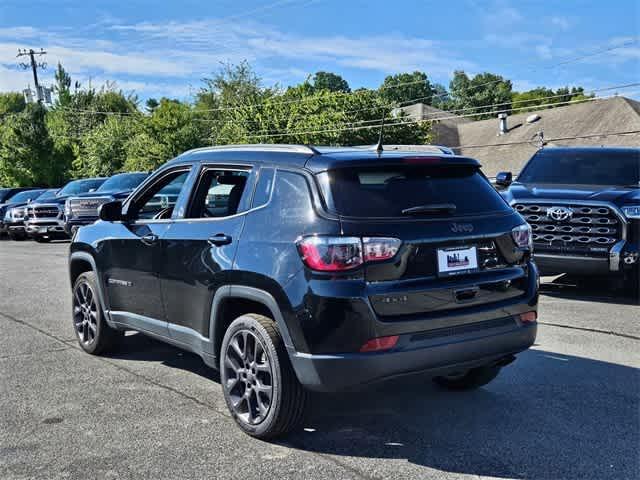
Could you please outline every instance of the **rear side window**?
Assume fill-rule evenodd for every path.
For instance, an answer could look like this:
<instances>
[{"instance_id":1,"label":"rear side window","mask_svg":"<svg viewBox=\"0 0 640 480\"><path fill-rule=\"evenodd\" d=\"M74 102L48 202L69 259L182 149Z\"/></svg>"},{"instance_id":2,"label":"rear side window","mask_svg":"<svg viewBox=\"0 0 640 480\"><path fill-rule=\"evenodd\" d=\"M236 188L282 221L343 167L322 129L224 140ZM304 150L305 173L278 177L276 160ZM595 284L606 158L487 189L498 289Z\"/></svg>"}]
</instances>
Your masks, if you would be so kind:
<instances>
[{"instance_id":1,"label":"rear side window","mask_svg":"<svg viewBox=\"0 0 640 480\"><path fill-rule=\"evenodd\" d=\"M274 168L261 168L252 204L252 209L268 203L273 185L274 172Z\"/></svg>"},{"instance_id":2,"label":"rear side window","mask_svg":"<svg viewBox=\"0 0 640 480\"><path fill-rule=\"evenodd\" d=\"M413 166L402 165L385 167L363 167L343 168L322 172L318 177L328 210L343 216L356 217L408 217L406 210L432 206L453 205L452 209L440 211L435 207L431 212L428 207L421 215L425 217L434 216L456 216L473 215L508 210L509 208L492 186L479 172L476 167L462 166Z\"/></svg>"}]
</instances>

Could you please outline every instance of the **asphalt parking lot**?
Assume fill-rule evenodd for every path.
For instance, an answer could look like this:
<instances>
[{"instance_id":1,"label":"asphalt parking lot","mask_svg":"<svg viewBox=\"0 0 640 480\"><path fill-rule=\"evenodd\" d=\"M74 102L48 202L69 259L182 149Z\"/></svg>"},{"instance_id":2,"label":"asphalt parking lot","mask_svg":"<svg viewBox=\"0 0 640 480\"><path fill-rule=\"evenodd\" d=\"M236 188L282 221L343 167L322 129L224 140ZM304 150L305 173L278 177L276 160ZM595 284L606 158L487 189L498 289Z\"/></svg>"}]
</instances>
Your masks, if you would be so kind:
<instances>
[{"instance_id":1,"label":"asphalt parking lot","mask_svg":"<svg viewBox=\"0 0 640 480\"><path fill-rule=\"evenodd\" d=\"M78 350L70 318L70 292L66 269L67 243L0 242L0 479L90 479L274 478L369 479L449 478L640 479L640 309L637 302L607 290L606 282L593 282L588 288L574 286L570 280L543 285L538 342L486 388L470 393L449 393L436 389L427 378L413 377L387 383L365 392L316 396L305 429L278 443L264 443L242 434L227 413L216 373L205 367L198 357L136 334L127 336L121 350L108 357L92 357Z\"/></svg>"}]
</instances>

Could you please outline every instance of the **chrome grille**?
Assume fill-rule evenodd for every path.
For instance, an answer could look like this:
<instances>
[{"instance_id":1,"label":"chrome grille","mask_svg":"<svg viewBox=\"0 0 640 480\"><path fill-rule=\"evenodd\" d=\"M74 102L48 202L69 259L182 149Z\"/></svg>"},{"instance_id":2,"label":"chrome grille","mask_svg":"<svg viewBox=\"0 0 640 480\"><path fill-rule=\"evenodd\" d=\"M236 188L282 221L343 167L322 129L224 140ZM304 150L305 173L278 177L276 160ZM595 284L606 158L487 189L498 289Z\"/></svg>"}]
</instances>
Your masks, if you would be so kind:
<instances>
[{"instance_id":1,"label":"chrome grille","mask_svg":"<svg viewBox=\"0 0 640 480\"><path fill-rule=\"evenodd\" d=\"M74 198L69 200L69 205L73 215L83 217L81 216L98 217L98 210L101 205L111 200L107 197L95 197L93 198Z\"/></svg>"},{"instance_id":2,"label":"chrome grille","mask_svg":"<svg viewBox=\"0 0 640 480\"><path fill-rule=\"evenodd\" d=\"M550 202L538 203L518 203L514 205L515 210L519 212L531 226L534 244L534 248L539 251L558 252L601 252L606 253L610 247L622 238L622 225L614 210L606 206L594 205L581 205L568 203ZM555 219L546 212L552 208L560 207L560 216L565 218Z\"/></svg>"},{"instance_id":3,"label":"chrome grille","mask_svg":"<svg viewBox=\"0 0 640 480\"><path fill-rule=\"evenodd\" d=\"M36 206L29 208L29 216L35 218L56 218L60 215L61 211L57 206Z\"/></svg>"}]
</instances>

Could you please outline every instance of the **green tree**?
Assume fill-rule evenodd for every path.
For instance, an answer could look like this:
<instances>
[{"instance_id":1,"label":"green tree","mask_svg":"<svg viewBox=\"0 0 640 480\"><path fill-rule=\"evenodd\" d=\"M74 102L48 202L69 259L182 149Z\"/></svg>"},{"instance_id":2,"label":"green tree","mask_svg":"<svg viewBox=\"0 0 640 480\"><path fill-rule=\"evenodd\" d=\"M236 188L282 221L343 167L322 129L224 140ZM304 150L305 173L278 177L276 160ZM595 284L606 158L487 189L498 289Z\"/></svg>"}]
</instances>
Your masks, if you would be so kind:
<instances>
[{"instance_id":1,"label":"green tree","mask_svg":"<svg viewBox=\"0 0 640 480\"><path fill-rule=\"evenodd\" d=\"M475 113L475 119L493 118L497 116L496 110L510 114L511 108L512 83L501 76L486 72L476 75L471 79L462 71L455 71L454 76L450 83L450 93L452 100L452 109L465 109L461 113L468 114Z\"/></svg>"},{"instance_id":2,"label":"green tree","mask_svg":"<svg viewBox=\"0 0 640 480\"><path fill-rule=\"evenodd\" d=\"M0 92L0 121L5 115L9 114L22 112L26 107L26 103L22 94L18 92Z\"/></svg>"},{"instance_id":3,"label":"green tree","mask_svg":"<svg viewBox=\"0 0 640 480\"><path fill-rule=\"evenodd\" d=\"M110 176L123 170L127 157L127 145L131 137L135 134L136 128L135 120L112 116L83 136L82 141L82 153L75 163L74 170L77 176Z\"/></svg>"},{"instance_id":4,"label":"green tree","mask_svg":"<svg viewBox=\"0 0 640 480\"><path fill-rule=\"evenodd\" d=\"M154 98L150 98L145 102L145 106L148 113L153 113L153 112L159 105L159 101Z\"/></svg>"},{"instance_id":5,"label":"green tree","mask_svg":"<svg viewBox=\"0 0 640 480\"><path fill-rule=\"evenodd\" d=\"M512 94L513 108L520 113L525 112L538 110L541 108L553 108L566 105L573 101L587 100L594 97L594 94L586 95L583 87L563 87L556 90L550 89L543 87L538 87L528 91L522 92L515 92ZM549 105L545 107L540 107L543 105Z\"/></svg>"},{"instance_id":6,"label":"green tree","mask_svg":"<svg viewBox=\"0 0 640 480\"><path fill-rule=\"evenodd\" d=\"M0 130L0 184L11 186L55 186L61 184L65 178L65 168L59 164L61 159L53 155L53 142L48 132L45 119L46 109L40 104L31 104L26 106L25 110L10 117L4 121Z\"/></svg>"},{"instance_id":7,"label":"green tree","mask_svg":"<svg viewBox=\"0 0 640 480\"><path fill-rule=\"evenodd\" d=\"M437 108L445 110L450 108L451 98L445 86L441 84L433 84L433 96L431 101L431 105Z\"/></svg>"},{"instance_id":8,"label":"green tree","mask_svg":"<svg viewBox=\"0 0 640 480\"><path fill-rule=\"evenodd\" d=\"M382 98L388 103L395 105L401 104L404 105L419 103L432 104L432 97L435 93L426 73L418 71L411 73L404 73L387 76L380 87L379 92Z\"/></svg>"},{"instance_id":9,"label":"green tree","mask_svg":"<svg viewBox=\"0 0 640 480\"><path fill-rule=\"evenodd\" d=\"M175 100L163 98L150 116L141 118L136 134L127 142L126 151L126 159L124 166L126 170L148 170L156 168L170 159L187 150L198 147L203 145L203 122L195 121L193 109L191 105Z\"/></svg>"},{"instance_id":10,"label":"green tree","mask_svg":"<svg viewBox=\"0 0 640 480\"><path fill-rule=\"evenodd\" d=\"M56 104L60 106L68 106L71 102L72 96L70 88L72 81L70 76L64 68L60 62L58 62L57 67L55 74L55 82L54 90L57 94L57 99Z\"/></svg>"},{"instance_id":11,"label":"green tree","mask_svg":"<svg viewBox=\"0 0 640 480\"><path fill-rule=\"evenodd\" d=\"M348 82L341 77L341 76L334 73L322 71L317 71L312 79L312 84L315 90L327 90L333 92L342 92L347 93L351 91Z\"/></svg>"}]
</instances>

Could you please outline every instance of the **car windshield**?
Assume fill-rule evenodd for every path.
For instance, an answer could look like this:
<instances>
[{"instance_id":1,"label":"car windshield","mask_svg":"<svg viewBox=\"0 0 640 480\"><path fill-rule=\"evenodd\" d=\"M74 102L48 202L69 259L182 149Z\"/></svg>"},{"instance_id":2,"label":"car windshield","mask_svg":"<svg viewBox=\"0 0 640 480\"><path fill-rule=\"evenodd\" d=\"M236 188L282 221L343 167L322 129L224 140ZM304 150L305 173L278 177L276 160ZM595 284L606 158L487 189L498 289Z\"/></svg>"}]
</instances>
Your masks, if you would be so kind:
<instances>
[{"instance_id":1,"label":"car windshield","mask_svg":"<svg viewBox=\"0 0 640 480\"><path fill-rule=\"evenodd\" d=\"M519 176L517 181L524 183L571 184L592 185L638 185L640 178L640 150L631 149L627 150L570 150L549 148L539 151L530 161Z\"/></svg>"},{"instance_id":2,"label":"car windshield","mask_svg":"<svg viewBox=\"0 0 640 480\"><path fill-rule=\"evenodd\" d=\"M48 190L41 194L36 200L38 202L42 202L49 201L55 199L57 191L59 191L55 189L51 189L53 190Z\"/></svg>"},{"instance_id":3,"label":"car windshield","mask_svg":"<svg viewBox=\"0 0 640 480\"><path fill-rule=\"evenodd\" d=\"M133 173L131 174L121 174L115 175L106 180L97 190L97 192L118 191L125 191L134 189L149 175L145 173Z\"/></svg>"},{"instance_id":4,"label":"car windshield","mask_svg":"<svg viewBox=\"0 0 640 480\"><path fill-rule=\"evenodd\" d=\"M28 190L16 194L9 199L7 203L25 203L38 197L42 192L42 190Z\"/></svg>"},{"instance_id":5,"label":"car windshield","mask_svg":"<svg viewBox=\"0 0 640 480\"><path fill-rule=\"evenodd\" d=\"M0 203L4 203L7 198L9 197L12 190L8 188L2 188L4 189L0 189Z\"/></svg>"},{"instance_id":6,"label":"car windshield","mask_svg":"<svg viewBox=\"0 0 640 480\"><path fill-rule=\"evenodd\" d=\"M329 210L341 215L353 217L404 217L413 215L430 216L458 216L501 211L509 208L486 179L481 175L476 167L447 165L448 166L411 166L402 165L385 167L352 167L335 169L318 175L325 200Z\"/></svg>"},{"instance_id":7,"label":"car windshield","mask_svg":"<svg viewBox=\"0 0 640 480\"><path fill-rule=\"evenodd\" d=\"M63 187L57 194L58 197L78 194L88 192L93 189L97 189L104 181L104 179L90 179L86 180L78 180L70 182Z\"/></svg>"}]
</instances>

